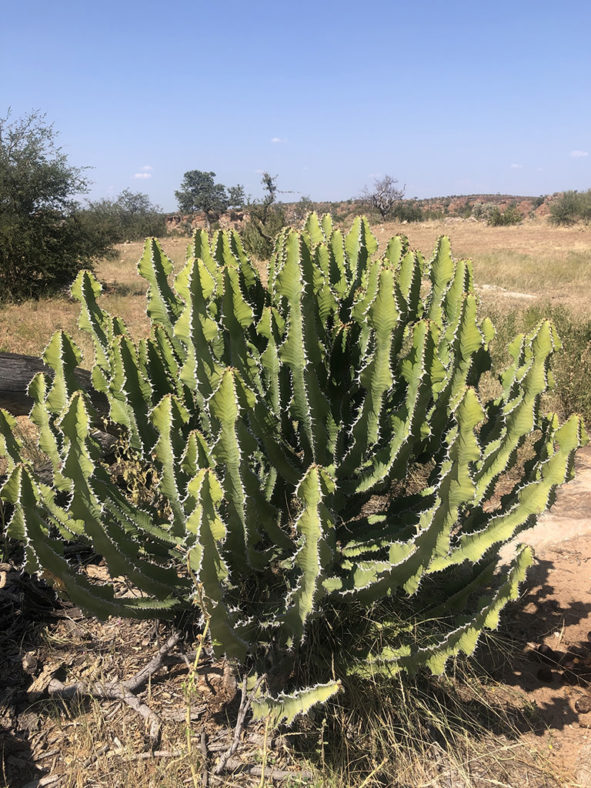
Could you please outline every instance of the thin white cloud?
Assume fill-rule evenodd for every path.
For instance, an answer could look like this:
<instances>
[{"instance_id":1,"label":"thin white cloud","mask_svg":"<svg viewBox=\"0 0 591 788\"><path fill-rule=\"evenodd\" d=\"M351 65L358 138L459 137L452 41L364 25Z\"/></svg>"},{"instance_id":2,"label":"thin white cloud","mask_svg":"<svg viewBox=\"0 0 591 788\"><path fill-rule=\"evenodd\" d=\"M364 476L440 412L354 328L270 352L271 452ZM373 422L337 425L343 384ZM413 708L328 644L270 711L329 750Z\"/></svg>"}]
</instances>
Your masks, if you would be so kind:
<instances>
[{"instance_id":1,"label":"thin white cloud","mask_svg":"<svg viewBox=\"0 0 591 788\"><path fill-rule=\"evenodd\" d=\"M573 158L582 158L587 157L589 156L589 152L581 150L572 150L569 155Z\"/></svg>"},{"instance_id":2,"label":"thin white cloud","mask_svg":"<svg viewBox=\"0 0 591 788\"><path fill-rule=\"evenodd\" d=\"M274 137L271 139L271 143L276 144L286 143L286 138Z\"/></svg>"},{"instance_id":3,"label":"thin white cloud","mask_svg":"<svg viewBox=\"0 0 591 788\"><path fill-rule=\"evenodd\" d=\"M513 169L523 169L523 165L518 163L513 163L509 166Z\"/></svg>"},{"instance_id":4,"label":"thin white cloud","mask_svg":"<svg viewBox=\"0 0 591 788\"><path fill-rule=\"evenodd\" d=\"M148 179L152 177L152 173L153 167L147 164L139 168L138 172L134 173L133 178L136 179Z\"/></svg>"}]
</instances>

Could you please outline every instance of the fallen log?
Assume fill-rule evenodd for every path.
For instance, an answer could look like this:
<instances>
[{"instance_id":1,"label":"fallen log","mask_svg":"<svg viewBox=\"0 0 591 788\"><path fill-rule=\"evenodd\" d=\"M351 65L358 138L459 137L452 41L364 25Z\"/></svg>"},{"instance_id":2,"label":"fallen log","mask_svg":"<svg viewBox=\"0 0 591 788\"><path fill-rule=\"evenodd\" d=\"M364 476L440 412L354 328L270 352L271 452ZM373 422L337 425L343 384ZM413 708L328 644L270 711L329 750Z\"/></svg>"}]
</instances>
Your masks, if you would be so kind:
<instances>
[{"instance_id":1,"label":"fallen log","mask_svg":"<svg viewBox=\"0 0 591 788\"><path fill-rule=\"evenodd\" d=\"M0 352L0 407L17 416L22 415L28 415L33 404L33 400L27 394L28 387L33 377L39 372L43 372L52 377L54 373L52 369L37 357L19 354ZM92 403L100 413L106 413L108 409L108 404L105 396L93 388L90 371L77 367L74 374L81 388L89 393Z\"/></svg>"}]
</instances>

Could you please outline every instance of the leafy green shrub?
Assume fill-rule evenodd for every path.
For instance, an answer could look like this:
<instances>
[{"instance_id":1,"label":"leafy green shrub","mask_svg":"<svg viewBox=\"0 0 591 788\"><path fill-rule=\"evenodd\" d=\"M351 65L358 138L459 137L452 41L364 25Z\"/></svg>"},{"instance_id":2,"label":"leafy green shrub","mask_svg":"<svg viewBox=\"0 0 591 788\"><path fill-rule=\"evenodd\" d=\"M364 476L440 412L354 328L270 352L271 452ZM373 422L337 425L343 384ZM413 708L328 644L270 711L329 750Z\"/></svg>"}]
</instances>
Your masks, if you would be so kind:
<instances>
[{"instance_id":1,"label":"leafy green shrub","mask_svg":"<svg viewBox=\"0 0 591 788\"><path fill-rule=\"evenodd\" d=\"M503 211L497 206L493 207L488 214L487 223L491 226L506 226L518 224L523 221L523 216L519 211L515 203L513 202Z\"/></svg>"},{"instance_id":2,"label":"leafy green shrub","mask_svg":"<svg viewBox=\"0 0 591 788\"><path fill-rule=\"evenodd\" d=\"M459 210L459 214L462 218L467 219L471 217L473 212L474 205L472 201L467 200L463 207Z\"/></svg>"},{"instance_id":3,"label":"leafy green shrub","mask_svg":"<svg viewBox=\"0 0 591 788\"><path fill-rule=\"evenodd\" d=\"M256 204L248 206L246 220L242 231L242 235L245 249L259 260L268 260L273 250L275 236L286 226L286 217L284 208L279 205L265 206L261 204Z\"/></svg>"},{"instance_id":4,"label":"leafy green shrub","mask_svg":"<svg viewBox=\"0 0 591 788\"><path fill-rule=\"evenodd\" d=\"M74 602L99 616L172 617L196 604L208 622L213 652L235 659L244 673L266 675L267 692L254 701L255 714L286 721L340 690L339 676L428 668L440 674L450 656L473 651L482 628L496 628L503 605L514 597L533 554L522 546L509 566L497 567L500 546L534 521L553 499L555 487L571 475L573 453L585 438L580 418L572 417L561 428L555 415L540 414L540 401L550 382L549 361L559 341L551 322L543 321L509 345L511 362L500 376L501 394L481 403L476 388L490 363L491 321L478 322L470 264L452 259L448 239L442 238L430 263L410 251L405 238L393 237L380 258L366 219L357 219L346 236L312 214L301 233L286 229L278 236L265 287L235 233L196 233L185 268L169 283L172 267L155 240L148 241L138 271L149 282L147 311L153 325L149 337L134 343L123 321L106 313L97 302L100 287L90 273L80 273L71 291L82 305L80 325L94 341L93 385L109 402L109 420L122 432L153 485L153 497L130 497L110 476L91 432L96 410L72 374L81 357L71 338L58 331L43 355L56 377L36 376L29 387L40 445L53 467L53 486L44 485L22 457L12 418L0 410L0 451L8 461L8 477L0 495L15 511L7 532L26 545L29 570L46 568L59 579ZM112 577L124 576L136 589L136 596L117 596L113 585L96 583L63 557L63 540L82 540L105 558ZM365 630L376 604L381 612L378 635L369 642L335 643L328 654L326 633L348 618ZM515 468L517 450L535 430L535 452L522 468ZM499 501L496 483L510 471L513 482Z\"/></svg>"},{"instance_id":5,"label":"leafy green shrub","mask_svg":"<svg viewBox=\"0 0 591 788\"><path fill-rule=\"evenodd\" d=\"M481 220L486 219L488 212L488 207L486 203L478 202L473 204L471 216L476 219Z\"/></svg>"},{"instance_id":6,"label":"leafy green shrub","mask_svg":"<svg viewBox=\"0 0 591 788\"><path fill-rule=\"evenodd\" d=\"M560 225L571 225L578 221L587 221L591 220L591 189L585 192L569 191L565 192L552 201L550 205L550 221L555 224Z\"/></svg>"},{"instance_id":7,"label":"leafy green shrub","mask_svg":"<svg viewBox=\"0 0 591 788\"><path fill-rule=\"evenodd\" d=\"M406 200L402 199L394 205L391 214L392 217L400 221L413 222L419 222L424 220L423 210L416 200Z\"/></svg>"},{"instance_id":8,"label":"leafy green shrub","mask_svg":"<svg viewBox=\"0 0 591 788\"><path fill-rule=\"evenodd\" d=\"M166 219L160 208L152 203L146 194L138 193L133 193L125 189L115 200L102 200L89 203L88 207L80 213L80 221L92 232L97 236L104 238L105 243L120 243L124 241L142 240L148 236L161 237L166 235Z\"/></svg>"},{"instance_id":9,"label":"leafy green shrub","mask_svg":"<svg viewBox=\"0 0 591 788\"><path fill-rule=\"evenodd\" d=\"M242 237L245 250L260 260L268 260L273 250L275 239L278 234L286 225L286 215L284 207L276 203L277 187L276 183L277 177L265 172L262 176L262 181L265 193L262 201L250 203L247 207L247 217L242 232Z\"/></svg>"}]
</instances>

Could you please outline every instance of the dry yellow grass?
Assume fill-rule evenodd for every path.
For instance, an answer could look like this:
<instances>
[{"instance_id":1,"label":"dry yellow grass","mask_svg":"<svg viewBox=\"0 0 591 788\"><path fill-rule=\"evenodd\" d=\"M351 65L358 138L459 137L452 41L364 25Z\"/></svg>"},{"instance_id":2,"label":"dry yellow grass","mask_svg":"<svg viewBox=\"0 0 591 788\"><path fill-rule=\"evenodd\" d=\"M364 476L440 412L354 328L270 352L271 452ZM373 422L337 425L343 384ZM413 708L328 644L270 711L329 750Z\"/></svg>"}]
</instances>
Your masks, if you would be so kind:
<instances>
[{"instance_id":1,"label":"dry yellow grass","mask_svg":"<svg viewBox=\"0 0 591 788\"><path fill-rule=\"evenodd\" d=\"M17 304L8 304L0 307L0 351L40 355L55 331L61 329L69 333L81 348L84 357L83 366L92 366L93 354L91 341L77 326L80 305L65 295L60 296ZM104 293L101 297L101 305L112 314L122 316L136 338L147 333L149 327L145 311L145 294L147 285L137 272L137 263L143 251L143 242L120 244L117 260L103 260L96 266L96 274L104 289ZM179 268L185 259L189 238L166 238L161 241L167 254Z\"/></svg>"},{"instance_id":2,"label":"dry yellow grass","mask_svg":"<svg viewBox=\"0 0 591 788\"><path fill-rule=\"evenodd\" d=\"M440 235L450 235L454 256L471 258L474 264L475 279L484 302L510 306L520 302L518 293L555 304L563 304L576 313L586 314L591 300L591 229L587 227L561 228L539 221L508 227L492 227L470 220L453 219L415 224L386 223L373 228L382 249L393 234L402 232L408 236L412 247L430 256ZM55 330L62 329L71 334L79 344L84 354L84 366L91 366L92 352L90 341L77 329L78 304L63 296L0 307L0 350L40 355ZM110 313L123 316L135 337L146 333L148 326L145 314L145 282L137 275L136 266L143 247L141 241L119 245L119 259L100 261L95 272L106 288L101 303ZM173 261L177 270L184 262L189 238L174 238L162 239L163 249Z\"/></svg>"},{"instance_id":3,"label":"dry yellow grass","mask_svg":"<svg viewBox=\"0 0 591 788\"><path fill-rule=\"evenodd\" d=\"M556 227L540 220L528 222L515 226L493 227L471 220L450 219L414 224L387 223L376 228L375 234L382 245L394 233L402 233L408 236L411 246L422 251L428 258L431 254L440 235L449 235L454 256L473 260L476 287L490 285L566 306L576 313L586 313L591 302L591 230L588 226ZM487 301L493 300L502 301L507 297L501 290L485 290L483 294Z\"/></svg>"}]
</instances>

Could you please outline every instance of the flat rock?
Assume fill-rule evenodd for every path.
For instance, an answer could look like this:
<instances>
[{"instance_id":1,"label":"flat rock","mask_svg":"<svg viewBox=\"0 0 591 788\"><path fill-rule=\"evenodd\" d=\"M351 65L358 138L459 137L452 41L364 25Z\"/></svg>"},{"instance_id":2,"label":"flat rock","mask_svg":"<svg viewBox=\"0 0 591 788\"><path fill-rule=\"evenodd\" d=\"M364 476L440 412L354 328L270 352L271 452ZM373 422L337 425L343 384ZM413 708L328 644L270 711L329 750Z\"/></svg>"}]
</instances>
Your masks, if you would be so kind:
<instances>
[{"instance_id":1,"label":"flat rock","mask_svg":"<svg viewBox=\"0 0 591 788\"><path fill-rule=\"evenodd\" d=\"M541 515L534 527L521 533L501 549L500 554L503 561L510 560L518 544L529 544L537 553L543 549L579 537L591 536L591 444L577 451L575 459L575 478L558 488L556 501L550 510Z\"/></svg>"}]
</instances>

